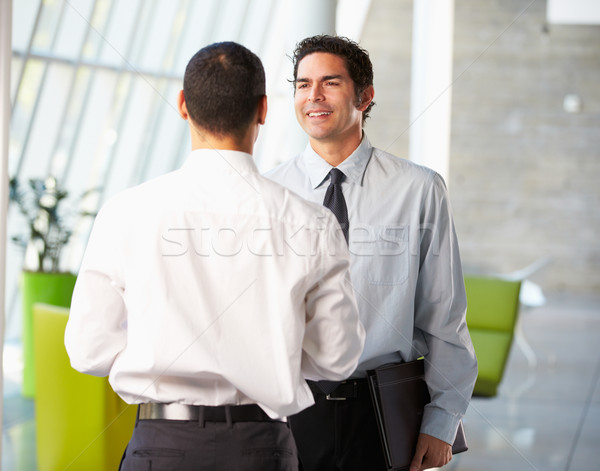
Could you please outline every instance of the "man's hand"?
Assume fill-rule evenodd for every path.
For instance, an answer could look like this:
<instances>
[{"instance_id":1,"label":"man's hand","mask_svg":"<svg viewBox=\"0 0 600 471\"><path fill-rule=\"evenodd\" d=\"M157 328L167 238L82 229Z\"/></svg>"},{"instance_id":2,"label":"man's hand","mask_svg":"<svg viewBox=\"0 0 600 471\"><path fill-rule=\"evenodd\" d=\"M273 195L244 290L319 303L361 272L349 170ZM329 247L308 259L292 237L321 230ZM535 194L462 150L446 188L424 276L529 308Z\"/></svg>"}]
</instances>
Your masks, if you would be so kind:
<instances>
[{"instance_id":1,"label":"man's hand","mask_svg":"<svg viewBox=\"0 0 600 471\"><path fill-rule=\"evenodd\" d=\"M415 454L410 466L410 471L421 471L436 467L441 467L447 464L452 458L452 448L450 444L429 435L421 433L418 438Z\"/></svg>"}]
</instances>

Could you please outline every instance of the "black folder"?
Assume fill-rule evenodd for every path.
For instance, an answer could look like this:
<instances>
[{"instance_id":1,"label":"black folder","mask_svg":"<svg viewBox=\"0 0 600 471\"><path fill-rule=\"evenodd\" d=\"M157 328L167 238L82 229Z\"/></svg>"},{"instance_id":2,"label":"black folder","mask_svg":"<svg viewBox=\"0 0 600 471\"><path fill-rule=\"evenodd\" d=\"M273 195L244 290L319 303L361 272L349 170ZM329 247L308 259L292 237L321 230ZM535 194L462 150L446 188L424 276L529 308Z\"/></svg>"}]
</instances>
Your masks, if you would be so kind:
<instances>
[{"instance_id":1,"label":"black folder","mask_svg":"<svg viewBox=\"0 0 600 471\"><path fill-rule=\"evenodd\" d=\"M415 361L387 365L368 371L368 378L383 448L389 470L408 470L415 451L425 405L430 402L430 397L424 376L424 361L420 359ZM468 450L461 420L457 431L457 435L452 448L453 455Z\"/></svg>"}]
</instances>

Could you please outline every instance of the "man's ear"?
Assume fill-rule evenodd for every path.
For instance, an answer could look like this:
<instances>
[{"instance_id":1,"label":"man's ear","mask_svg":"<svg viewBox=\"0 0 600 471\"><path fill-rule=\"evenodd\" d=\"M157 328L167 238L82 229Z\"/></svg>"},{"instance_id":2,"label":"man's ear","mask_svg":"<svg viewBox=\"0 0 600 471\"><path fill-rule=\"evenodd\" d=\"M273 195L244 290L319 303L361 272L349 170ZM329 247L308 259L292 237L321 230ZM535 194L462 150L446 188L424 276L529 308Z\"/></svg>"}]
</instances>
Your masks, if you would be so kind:
<instances>
[{"instance_id":1,"label":"man's ear","mask_svg":"<svg viewBox=\"0 0 600 471\"><path fill-rule=\"evenodd\" d=\"M177 102L178 110L180 115L183 119L188 120L189 117L186 104L183 90L180 90L180 91L177 98Z\"/></svg>"},{"instance_id":2,"label":"man's ear","mask_svg":"<svg viewBox=\"0 0 600 471\"><path fill-rule=\"evenodd\" d=\"M258 124L264 125L266 120L267 110L267 96L263 95L259 100L257 109L258 113Z\"/></svg>"},{"instance_id":3,"label":"man's ear","mask_svg":"<svg viewBox=\"0 0 600 471\"><path fill-rule=\"evenodd\" d=\"M360 98L357 107L358 111L365 111L374 98L374 89L373 85L369 85L360 95Z\"/></svg>"}]
</instances>

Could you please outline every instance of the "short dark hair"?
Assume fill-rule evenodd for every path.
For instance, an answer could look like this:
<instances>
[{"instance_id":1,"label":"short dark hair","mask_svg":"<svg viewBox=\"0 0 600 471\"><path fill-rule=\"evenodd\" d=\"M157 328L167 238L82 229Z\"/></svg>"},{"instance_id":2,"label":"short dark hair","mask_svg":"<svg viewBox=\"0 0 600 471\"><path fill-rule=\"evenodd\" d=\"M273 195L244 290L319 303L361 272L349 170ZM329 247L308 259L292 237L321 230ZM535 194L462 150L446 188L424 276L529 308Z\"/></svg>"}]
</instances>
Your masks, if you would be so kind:
<instances>
[{"instance_id":1,"label":"short dark hair","mask_svg":"<svg viewBox=\"0 0 600 471\"><path fill-rule=\"evenodd\" d=\"M256 112L260 98L265 95L265 75L263 66L259 58L245 47L234 42L222 42L212 44L201 49L193 56L186 67L183 84L183 88L187 111L192 120L202 128L218 136L232 135L236 137L242 137Z\"/></svg>"},{"instance_id":2,"label":"short dark hair","mask_svg":"<svg viewBox=\"0 0 600 471\"><path fill-rule=\"evenodd\" d=\"M293 63L293 83L296 85L298 66L301 60L308 55L317 52L321 52L334 54L343 58L346 64L346 67L354 85L357 101L359 100L362 93L368 86L373 85L373 67L367 51L359 46L357 43L345 37L340 36L322 35L317 35L303 39L297 44L292 57ZM363 114L363 124L368 117L371 110L375 103L373 100Z\"/></svg>"}]
</instances>

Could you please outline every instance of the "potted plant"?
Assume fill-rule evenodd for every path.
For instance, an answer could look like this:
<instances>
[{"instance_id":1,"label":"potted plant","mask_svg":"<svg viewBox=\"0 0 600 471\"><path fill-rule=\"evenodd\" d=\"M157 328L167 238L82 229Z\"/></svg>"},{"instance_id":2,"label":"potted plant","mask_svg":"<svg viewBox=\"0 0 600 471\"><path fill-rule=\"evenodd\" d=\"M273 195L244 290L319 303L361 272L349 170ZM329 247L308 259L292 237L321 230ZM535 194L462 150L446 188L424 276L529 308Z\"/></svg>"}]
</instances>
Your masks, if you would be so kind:
<instances>
[{"instance_id":1,"label":"potted plant","mask_svg":"<svg viewBox=\"0 0 600 471\"><path fill-rule=\"evenodd\" d=\"M24 268L21 281L23 316L22 322L23 330L22 334L24 369L22 394L27 397L35 397L35 368L33 358L33 316L32 311L34 303L46 303L59 306L69 307L77 274L60 270L61 252L70 240L72 233L72 226L79 218L93 216L90 212L65 208L69 193L59 185L55 177L51 176L44 179L29 179L27 188L22 188L14 177L10 182L10 201L16 205L27 224L27 232L11 237L14 242L25 250ZM79 199L79 203L83 203L86 198L97 191L91 190L84 193Z\"/></svg>"}]
</instances>

